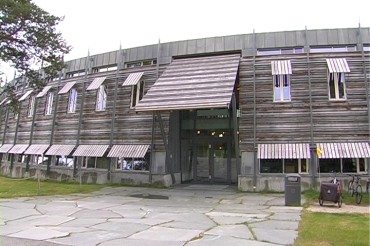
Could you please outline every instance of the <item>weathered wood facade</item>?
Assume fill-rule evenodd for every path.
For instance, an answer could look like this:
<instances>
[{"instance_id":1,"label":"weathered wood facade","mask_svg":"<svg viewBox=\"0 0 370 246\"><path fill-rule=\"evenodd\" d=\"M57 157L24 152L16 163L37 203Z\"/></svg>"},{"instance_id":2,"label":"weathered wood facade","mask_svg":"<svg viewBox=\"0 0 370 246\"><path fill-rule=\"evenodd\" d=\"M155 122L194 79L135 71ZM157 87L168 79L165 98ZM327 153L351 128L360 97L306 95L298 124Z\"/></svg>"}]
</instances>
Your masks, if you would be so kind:
<instances>
[{"instance_id":1,"label":"weathered wood facade","mask_svg":"<svg viewBox=\"0 0 370 246\"><path fill-rule=\"evenodd\" d=\"M54 93L52 114L45 116L46 95L36 99L35 115L30 118L28 112L29 97L22 102L19 115L13 115L2 105L1 135L3 144L87 145L150 145L150 170L138 172L117 170L112 159L105 170L83 168L76 163L74 169L55 167L49 160L48 167L40 167L44 176L51 176L57 179L72 178L82 172L88 182L119 182L141 183L160 182L166 185L176 182L195 181L204 167L206 174L197 181L201 181L218 182L238 183L241 190L283 190L284 178L288 168L278 173L263 173L261 161L257 155L259 144L279 145L294 144L309 144L310 158L299 160L299 165L307 160L305 171L292 171L301 173L304 188L313 187L321 178L318 166L320 157L316 152L317 143L368 143L370 136L369 89L370 59L369 55L370 35L369 28L347 28L349 29L308 30L268 33L258 33L180 41L114 51L82 58L67 62L68 66L57 79L48 83ZM143 72L141 79L145 84L144 97L174 59L209 57L240 55L238 71L235 81L234 97L224 111L202 110L195 108L164 110L146 110L138 112L130 106L132 98L132 87L121 86L131 73ZM351 71L345 74L345 100L330 100L327 59L344 58ZM274 79L271 62L290 61L291 71L289 75L289 101L274 101ZM103 83L107 93L106 110L96 111L97 90L85 90L95 79L106 77ZM17 176L29 175L21 163L8 157L2 161L2 173ZM67 113L69 93L57 94L67 82L76 82L73 88L77 90L77 103L75 113ZM367 173L370 155L366 149L363 157L355 157L363 160L367 166L355 172ZM29 88L19 82L19 90L25 93ZM97 178L100 170L103 178ZM205 131L209 136L202 135Z\"/></svg>"}]
</instances>

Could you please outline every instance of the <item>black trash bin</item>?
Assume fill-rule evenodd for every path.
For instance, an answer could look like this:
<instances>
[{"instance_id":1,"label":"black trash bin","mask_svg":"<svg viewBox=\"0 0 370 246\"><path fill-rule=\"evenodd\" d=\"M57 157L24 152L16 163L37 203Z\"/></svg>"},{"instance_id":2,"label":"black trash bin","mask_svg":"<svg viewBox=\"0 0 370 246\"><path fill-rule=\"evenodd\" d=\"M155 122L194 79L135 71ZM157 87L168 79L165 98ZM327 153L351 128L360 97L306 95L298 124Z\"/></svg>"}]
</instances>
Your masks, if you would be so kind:
<instances>
[{"instance_id":1,"label":"black trash bin","mask_svg":"<svg viewBox=\"0 0 370 246\"><path fill-rule=\"evenodd\" d=\"M285 178L285 206L301 206L301 176L297 174L287 174Z\"/></svg>"}]
</instances>

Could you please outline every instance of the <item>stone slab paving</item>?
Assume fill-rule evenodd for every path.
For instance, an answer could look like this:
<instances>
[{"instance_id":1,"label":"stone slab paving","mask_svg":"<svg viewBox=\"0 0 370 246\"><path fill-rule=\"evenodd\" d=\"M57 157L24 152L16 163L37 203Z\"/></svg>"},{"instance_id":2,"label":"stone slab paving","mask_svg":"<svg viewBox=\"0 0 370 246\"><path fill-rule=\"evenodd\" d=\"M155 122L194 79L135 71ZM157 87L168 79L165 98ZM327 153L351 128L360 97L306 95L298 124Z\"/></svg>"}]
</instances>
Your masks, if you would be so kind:
<instances>
[{"instance_id":1,"label":"stone slab paving","mask_svg":"<svg viewBox=\"0 0 370 246\"><path fill-rule=\"evenodd\" d=\"M298 234L298 227L302 207L290 207L284 206L285 201L284 194L262 194L237 192L235 187L224 185L182 185L171 189L158 189L134 187L110 187L88 194L8 199L0 200L0 245L19 245L20 239L23 245L65 245L108 246L122 245L135 246L139 245L164 246L174 246L231 245L235 246L242 245L262 246L277 245L292 245Z\"/></svg>"}]
</instances>

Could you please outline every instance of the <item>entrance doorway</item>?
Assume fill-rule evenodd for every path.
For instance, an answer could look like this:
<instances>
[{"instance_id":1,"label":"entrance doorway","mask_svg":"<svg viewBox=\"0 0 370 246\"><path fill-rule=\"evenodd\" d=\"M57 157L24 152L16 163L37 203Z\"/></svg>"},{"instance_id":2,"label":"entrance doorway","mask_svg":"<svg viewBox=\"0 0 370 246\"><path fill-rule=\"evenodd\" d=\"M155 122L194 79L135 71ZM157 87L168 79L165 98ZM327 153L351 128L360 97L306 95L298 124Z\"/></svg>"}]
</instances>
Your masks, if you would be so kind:
<instances>
[{"instance_id":1,"label":"entrance doorway","mask_svg":"<svg viewBox=\"0 0 370 246\"><path fill-rule=\"evenodd\" d=\"M232 121L230 115L231 113L229 109L220 109L206 110L182 111L180 115L180 137L181 145L180 150L181 168L181 178L182 182L215 183L233 183L237 182L237 170L235 152L235 144L239 142L234 140Z\"/></svg>"},{"instance_id":2,"label":"entrance doorway","mask_svg":"<svg viewBox=\"0 0 370 246\"><path fill-rule=\"evenodd\" d=\"M199 182L222 183L231 183L231 168L230 157L228 156L230 152L228 151L229 147L227 142L201 142L196 145L196 149L194 155L194 165L193 172L194 181Z\"/></svg>"}]
</instances>

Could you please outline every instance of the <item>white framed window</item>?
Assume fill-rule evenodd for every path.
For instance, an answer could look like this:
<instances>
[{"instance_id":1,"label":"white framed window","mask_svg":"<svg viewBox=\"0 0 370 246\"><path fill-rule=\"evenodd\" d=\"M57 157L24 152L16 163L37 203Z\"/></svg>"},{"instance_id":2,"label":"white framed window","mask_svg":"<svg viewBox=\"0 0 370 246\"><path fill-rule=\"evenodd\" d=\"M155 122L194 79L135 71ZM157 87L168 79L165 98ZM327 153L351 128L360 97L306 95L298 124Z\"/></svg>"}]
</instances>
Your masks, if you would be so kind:
<instances>
[{"instance_id":1,"label":"white framed window","mask_svg":"<svg viewBox=\"0 0 370 246\"><path fill-rule=\"evenodd\" d=\"M133 87L132 85L131 98L130 108L135 108L136 104L141 100L144 94L144 90L145 84L143 80L142 80L135 85Z\"/></svg>"},{"instance_id":2,"label":"white framed window","mask_svg":"<svg viewBox=\"0 0 370 246\"><path fill-rule=\"evenodd\" d=\"M67 109L67 113L75 113L77 102L77 90L78 89L72 88L69 93L69 100Z\"/></svg>"},{"instance_id":3,"label":"white framed window","mask_svg":"<svg viewBox=\"0 0 370 246\"><path fill-rule=\"evenodd\" d=\"M346 83L345 74L342 72L334 72L332 73L328 72L328 86L329 100L346 100L346 88L345 81Z\"/></svg>"},{"instance_id":4,"label":"white framed window","mask_svg":"<svg viewBox=\"0 0 370 246\"><path fill-rule=\"evenodd\" d=\"M32 117L34 112L35 104L35 96L31 96L29 99L29 102L27 115L28 117Z\"/></svg>"},{"instance_id":5,"label":"white framed window","mask_svg":"<svg viewBox=\"0 0 370 246\"><path fill-rule=\"evenodd\" d=\"M291 90L290 83L290 76L287 74L282 74L278 75L273 75L274 91L274 102L286 102L291 101L291 97L290 90Z\"/></svg>"},{"instance_id":6,"label":"white framed window","mask_svg":"<svg viewBox=\"0 0 370 246\"><path fill-rule=\"evenodd\" d=\"M278 49L280 48L268 49L258 49L257 51L257 55L259 56L268 55L272 55L289 54L299 54L304 53L304 51L303 47L298 47L294 48L284 48Z\"/></svg>"},{"instance_id":7,"label":"white framed window","mask_svg":"<svg viewBox=\"0 0 370 246\"><path fill-rule=\"evenodd\" d=\"M310 53L324 53L341 52L353 52L357 50L357 47L354 45L351 45L347 46L316 46L310 47Z\"/></svg>"},{"instance_id":8,"label":"white framed window","mask_svg":"<svg viewBox=\"0 0 370 246\"><path fill-rule=\"evenodd\" d=\"M309 159L260 159L260 173L308 173L309 171Z\"/></svg>"},{"instance_id":9,"label":"white framed window","mask_svg":"<svg viewBox=\"0 0 370 246\"><path fill-rule=\"evenodd\" d=\"M114 158L115 168L116 170L133 171L149 171L149 166L148 157L148 153L145 158Z\"/></svg>"},{"instance_id":10,"label":"white framed window","mask_svg":"<svg viewBox=\"0 0 370 246\"><path fill-rule=\"evenodd\" d=\"M104 111L106 110L107 98L107 89L105 85L101 85L98 89L97 91L96 102L96 111Z\"/></svg>"},{"instance_id":11,"label":"white framed window","mask_svg":"<svg viewBox=\"0 0 370 246\"><path fill-rule=\"evenodd\" d=\"M45 115L50 115L52 114L52 110L53 102L54 94L53 92L49 92L47 95L45 105Z\"/></svg>"},{"instance_id":12,"label":"white framed window","mask_svg":"<svg viewBox=\"0 0 370 246\"><path fill-rule=\"evenodd\" d=\"M81 164L82 168L96 168L96 157L82 157L82 162Z\"/></svg>"}]
</instances>

